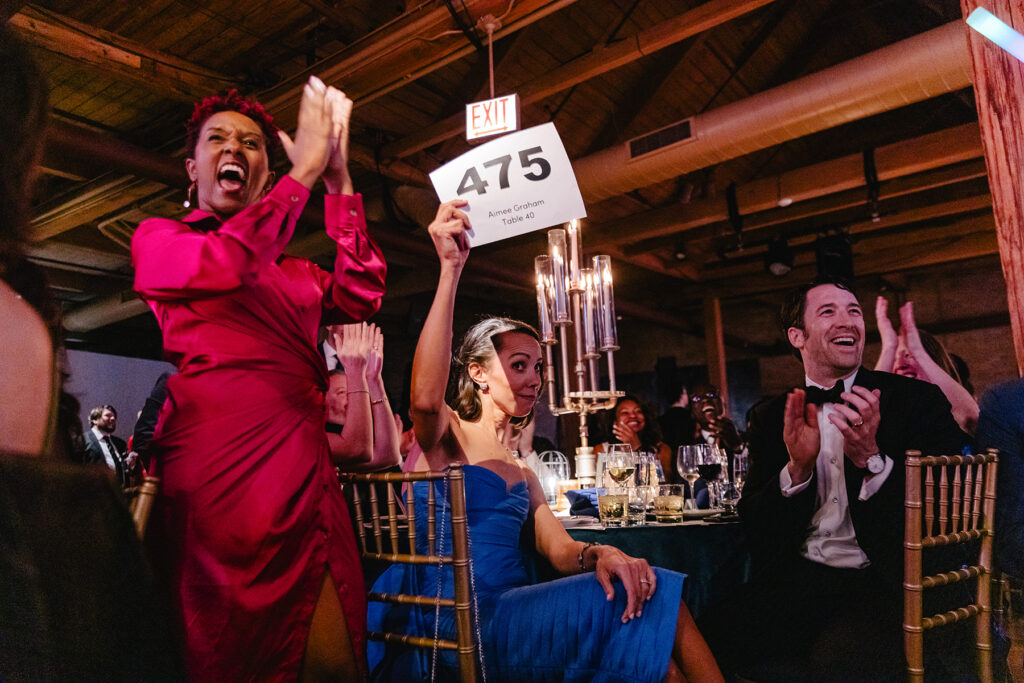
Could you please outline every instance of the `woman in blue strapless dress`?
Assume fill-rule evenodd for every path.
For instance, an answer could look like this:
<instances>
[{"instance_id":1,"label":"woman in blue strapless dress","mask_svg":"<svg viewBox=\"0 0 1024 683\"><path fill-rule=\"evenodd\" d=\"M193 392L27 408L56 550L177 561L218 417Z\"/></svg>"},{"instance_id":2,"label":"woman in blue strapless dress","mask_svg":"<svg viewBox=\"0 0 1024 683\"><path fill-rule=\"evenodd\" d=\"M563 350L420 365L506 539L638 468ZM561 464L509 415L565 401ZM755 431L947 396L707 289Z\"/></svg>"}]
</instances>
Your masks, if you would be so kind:
<instances>
[{"instance_id":1,"label":"woman in blue strapless dress","mask_svg":"<svg viewBox=\"0 0 1024 683\"><path fill-rule=\"evenodd\" d=\"M420 470L443 470L454 462L465 465L468 520L478 619L486 674L489 680L721 681L723 677L681 598L683 575L650 567L645 560L628 556L614 547L573 541L551 512L537 477L514 457L507 446L515 430L530 419L541 388L541 350L536 331L527 324L504 318L487 318L468 330L454 359L458 390L451 408L444 401L452 358L452 324L457 284L469 252L465 200L442 203L429 231L442 264L437 291L418 343L413 365L410 414L423 455L414 466ZM432 654L374 646L368 654L375 679L412 680L429 678ZM375 605L370 612L370 629L386 624L420 636L434 636L434 610ZM436 567L395 567L382 574L375 589L387 592L415 589L431 594L439 586ZM523 525L531 525L537 549L564 578L530 586L519 542ZM450 615L442 614L437 635L449 638L454 630ZM441 592L451 596L451 572L441 569ZM425 505L427 484L420 483L415 492ZM439 502L443 499L443 482L436 483Z\"/></svg>"}]
</instances>

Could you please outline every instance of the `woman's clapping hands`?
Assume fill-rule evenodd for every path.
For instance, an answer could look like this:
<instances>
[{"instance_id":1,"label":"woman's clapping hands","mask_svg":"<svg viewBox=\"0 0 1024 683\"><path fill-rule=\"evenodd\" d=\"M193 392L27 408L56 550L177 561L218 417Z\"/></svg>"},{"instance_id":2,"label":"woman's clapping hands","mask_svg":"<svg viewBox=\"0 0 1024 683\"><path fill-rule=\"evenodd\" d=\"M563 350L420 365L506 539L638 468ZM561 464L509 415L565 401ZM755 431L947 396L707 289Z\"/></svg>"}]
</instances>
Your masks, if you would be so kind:
<instances>
[{"instance_id":1,"label":"woman's clapping hands","mask_svg":"<svg viewBox=\"0 0 1024 683\"><path fill-rule=\"evenodd\" d=\"M327 85L312 75L303 89L298 118L298 124L294 140L283 131L277 132L292 166L289 175L309 189L322 174L329 193L352 193L347 167L349 125L353 102L337 89Z\"/></svg>"},{"instance_id":2,"label":"woman's clapping hands","mask_svg":"<svg viewBox=\"0 0 1024 683\"><path fill-rule=\"evenodd\" d=\"M379 333L375 325L370 325L364 322L360 323L332 326L330 329L339 360L350 380L367 376L372 376L369 370L372 362L371 357L374 351L374 343L375 333Z\"/></svg>"}]
</instances>

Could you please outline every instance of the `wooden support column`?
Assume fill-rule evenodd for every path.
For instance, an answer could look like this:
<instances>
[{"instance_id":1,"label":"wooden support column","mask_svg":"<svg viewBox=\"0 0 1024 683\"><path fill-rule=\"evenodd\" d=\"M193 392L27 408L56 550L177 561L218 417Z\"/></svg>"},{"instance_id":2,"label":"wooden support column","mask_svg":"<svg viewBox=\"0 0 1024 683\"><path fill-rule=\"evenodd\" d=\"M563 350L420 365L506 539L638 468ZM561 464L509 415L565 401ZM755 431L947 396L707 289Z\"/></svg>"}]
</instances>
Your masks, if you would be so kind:
<instances>
[{"instance_id":1,"label":"wooden support column","mask_svg":"<svg viewBox=\"0 0 1024 683\"><path fill-rule=\"evenodd\" d=\"M991 192L1002 268L1006 284L1011 325L1019 374L1024 373L1024 192L1024 64L972 29L968 38L972 58L974 89ZM1024 6L1016 0L984 0L985 8L1019 32L1024 33ZM977 0L960 0L964 18L982 3Z\"/></svg>"},{"instance_id":2,"label":"wooden support column","mask_svg":"<svg viewBox=\"0 0 1024 683\"><path fill-rule=\"evenodd\" d=\"M728 388L724 339L720 301L719 297L709 296L703 300L706 353L709 381L718 387L723 406L729 407Z\"/></svg>"}]
</instances>

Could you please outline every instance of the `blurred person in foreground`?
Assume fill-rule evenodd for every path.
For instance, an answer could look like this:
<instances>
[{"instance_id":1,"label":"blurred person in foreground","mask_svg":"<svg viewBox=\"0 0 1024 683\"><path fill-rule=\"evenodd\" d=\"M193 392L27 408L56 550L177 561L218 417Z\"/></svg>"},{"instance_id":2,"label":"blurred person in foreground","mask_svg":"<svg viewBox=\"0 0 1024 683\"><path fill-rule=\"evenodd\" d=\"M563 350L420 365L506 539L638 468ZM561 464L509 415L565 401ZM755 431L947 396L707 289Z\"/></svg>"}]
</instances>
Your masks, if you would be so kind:
<instances>
[{"instance_id":1,"label":"blurred person in foreground","mask_svg":"<svg viewBox=\"0 0 1024 683\"><path fill-rule=\"evenodd\" d=\"M386 264L367 233L360 195L355 195L348 169L348 138L352 101L312 76L303 88L294 140L278 130L261 105L233 91L198 102L186 126L188 194L198 207L182 220L154 218L141 223L131 243L137 293L152 309L162 330L165 355L179 370L167 382L167 394L150 447L162 483L153 526L164 552L185 643L190 678L201 680L358 678L363 670L365 591L353 534L328 447L325 425L326 366L315 345L320 326L363 321L380 308ZM317 179L325 184L324 214L327 234L337 245L333 274L283 252ZM292 165L279 180L272 168L279 138Z\"/></svg>"},{"instance_id":2,"label":"blurred person in foreground","mask_svg":"<svg viewBox=\"0 0 1024 683\"><path fill-rule=\"evenodd\" d=\"M41 272L25 259L30 191L42 145L47 106L47 87L27 48L4 26L0 26L0 128L6 133L0 140L0 333L0 680L178 680L185 674L123 496L106 469L85 467L70 461L81 452L78 402L62 390L63 380L59 307L49 294Z\"/></svg>"},{"instance_id":3,"label":"blurred person in foreground","mask_svg":"<svg viewBox=\"0 0 1024 683\"><path fill-rule=\"evenodd\" d=\"M467 202L458 200L443 203L429 228L441 265L436 294L419 339L413 365L410 415L423 452L416 469L442 471L452 464L462 464L466 480L466 502L484 670L498 680L589 680L602 677L634 681L721 680L721 676L681 598L683 575L651 568L645 560L629 557L614 547L574 542L549 509L537 475L511 453L510 439L521 424L531 419L541 388L541 349L536 330L520 321L496 317L485 318L467 331L454 357L451 351L455 297L463 267L469 255ZM373 590L387 592L440 591L450 597L453 589L451 572L433 567L395 565L382 575ZM372 645L371 665L384 680L423 680L432 671L429 654ZM435 635L434 608L371 605L370 628L382 620L421 636ZM537 549L560 574L574 575L529 586L519 539L524 526L531 530ZM421 482L413 486L420 505L427 505L427 485ZM435 482L438 505L445 506L445 481ZM451 620L437 624L440 637L451 638ZM444 399L452 372L455 384L450 405ZM450 657L443 656L440 665L451 666Z\"/></svg>"},{"instance_id":4,"label":"blurred person in foreground","mask_svg":"<svg viewBox=\"0 0 1024 683\"><path fill-rule=\"evenodd\" d=\"M906 302L899 310L901 325L898 335L888 317L888 303L884 297L879 296L876 301L876 319L881 339L881 351L874 370L893 373L929 382L939 387L951 404L953 416L964 431L974 435L979 413L979 406L971 392L964 384L954 360L937 339L923 330L918 329L915 322L913 302Z\"/></svg>"},{"instance_id":5,"label":"blurred person in foreground","mask_svg":"<svg viewBox=\"0 0 1024 683\"><path fill-rule=\"evenodd\" d=\"M400 465L399 435L382 379L383 357L383 334L374 324L356 323L342 326L332 326L330 333L338 350L339 367L331 371L329 388L327 394L327 420L326 427L331 454L342 470L351 472L383 470Z\"/></svg>"},{"instance_id":6,"label":"blurred person in foreground","mask_svg":"<svg viewBox=\"0 0 1024 683\"><path fill-rule=\"evenodd\" d=\"M902 620L904 461L906 449L918 449L927 454L958 453L968 438L953 420L948 401L933 384L863 368L862 363L865 335L864 313L857 298L844 281L823 279L798 288L787 297L780 314L781 328L802 362L806 384L759 406L751 415L748 437L751 464L738 508L753 559L751 581L733 592L725 604L709 611L701 625L719 662L741 676L762 680L820 681L825 680L879 681L904 680Z\"/></svg>"}]
</instances>

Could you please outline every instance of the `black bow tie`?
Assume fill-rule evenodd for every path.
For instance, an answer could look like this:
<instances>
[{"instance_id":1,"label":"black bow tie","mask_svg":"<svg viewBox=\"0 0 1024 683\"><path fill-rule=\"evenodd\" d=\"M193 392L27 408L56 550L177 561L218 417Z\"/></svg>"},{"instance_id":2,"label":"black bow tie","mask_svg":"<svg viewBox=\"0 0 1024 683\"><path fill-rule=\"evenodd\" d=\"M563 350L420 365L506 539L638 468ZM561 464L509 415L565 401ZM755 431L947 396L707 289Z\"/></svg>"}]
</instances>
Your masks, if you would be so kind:
<instances>
[{"instance_id":1,"label":"black bow tie","mask_svg":"<svg viewBox=\"0 0 1024 683\"><path fill-rule=\"evenodd\" d=\"M805 388L806 394L805 402L818 405L822 405L826 403L843 403L841 396L844 390L844 383L840 380L830 389L822 389L818 387L808 386Z\"/></svg>"}]
</instances>

